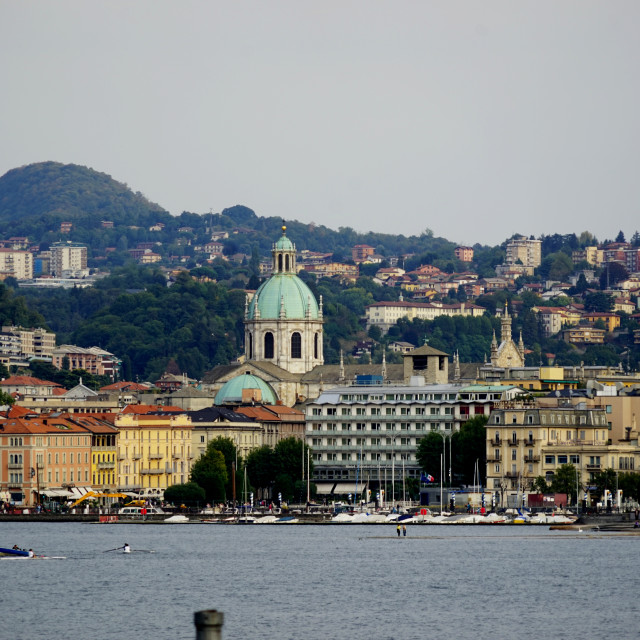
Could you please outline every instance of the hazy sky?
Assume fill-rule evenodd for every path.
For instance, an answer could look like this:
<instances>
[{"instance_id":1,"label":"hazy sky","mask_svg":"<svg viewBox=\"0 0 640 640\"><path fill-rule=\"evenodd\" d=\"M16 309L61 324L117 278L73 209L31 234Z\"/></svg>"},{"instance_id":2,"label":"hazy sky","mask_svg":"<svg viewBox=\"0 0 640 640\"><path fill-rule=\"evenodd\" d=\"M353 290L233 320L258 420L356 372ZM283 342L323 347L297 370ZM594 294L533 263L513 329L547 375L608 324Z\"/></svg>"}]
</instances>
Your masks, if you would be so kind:
<instances>
[{"instance_id":1,"label":"hazy sky","mask_svg":"<svg viewBox=\"0 0 640 640\"><path fill-rule=\"evenodd\" d=\"M257 1L0 1L0 175L20 165L49 160L89 166L127 184L176 215L184 210L202 213L243 203L260 214L365 231L413 234L430 227L436 235L464 244L497 244L517 231L529 235L591 231L601 240L639 229L640 5L638 1L543 0L521 1Z\"/></svg>"}]
</instances>

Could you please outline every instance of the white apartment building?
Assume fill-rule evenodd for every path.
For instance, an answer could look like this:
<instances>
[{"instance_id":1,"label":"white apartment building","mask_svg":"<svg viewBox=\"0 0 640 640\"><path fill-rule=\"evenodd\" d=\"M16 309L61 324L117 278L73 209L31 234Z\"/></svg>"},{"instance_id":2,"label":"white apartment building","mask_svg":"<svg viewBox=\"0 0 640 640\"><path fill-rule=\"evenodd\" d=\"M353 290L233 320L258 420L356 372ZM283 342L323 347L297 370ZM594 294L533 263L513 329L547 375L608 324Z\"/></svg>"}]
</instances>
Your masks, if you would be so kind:
<instances>
[{"instance_id":1,"label":"white apartment building","mask_svg":"<svg viewBox=\"0 0 640 640\"><path fill-rule=\"evenodd\" d=\"M496 274L500 276L508 273L517 273L529 275L533 275L534 269L541 264L541 240L529 239L524 236L516 236L507 242L506 251L505 264L496 266Z\"/></svg>"},{"instance_id":2,"label":"white apartment building","mask_svg":"<svg viewBox=\"0 0 640 640\"><path fill-rule=\"evenodd\" d=\"M51 261L50 265L52 275L59 277L81 277L88 274L87 269L87 246L78 243L68 242L59 242L51 245L50 249L51 253Z\"/></svg>"},{"instance_id":3,"label":"white apartment building","mask_svg":"<svg viewBox=\"0 0 640 640\"><path fill-rule=\"evenodd\" d=\"M382 301L367 306L365 312L367 330L372 326L378 326L383 332L387 332L401 318L430 320L443 315L453 316L457 315L477 317L484 315L485 308L468 303L458 303L446 304L438 302L430 303L419 303L404 301Z\"/></svg>"},{"instance_id":4,"label":"white apartment building","mask_svg":"<svg viewBox=\"0 0 640 640\"><path fill-rule=\"evenodd\" d=\"M23 251L4 248L0 248L0 278L13 277L19 280L28 280L33 278L33 254L27 251Z\"/></svg>"},{"instance_id":5,"label":"white apartment building","mask_svg":"<svg viewBox=\"0 0 640 640\"><path fill-rule=\"evenodd\" d=\"M32 329L27 329L17 326L3 326L0 335L0 360L5 364L17 364L27 362L30 358L51 359L55 348L56 334L40 328Z\"/></svg>"},{"instance_id":6,"label":"white apartment building","mask_svg":"<svg viewBox=\"0 0 640 640\"><path fill-rule=\"evenodd\" d=\"M326 495L359 494L368 486L369 490L384 489L390 500L395 487L395 498L398 499L404 477L419 478L422 470L415 456L420 439L430 432L437 432L445 442L464 422L477 415L489 415L494 403L515 397L523 391L515 387L502 387L478 385L466 386L451 384L425 384L423 376L413 376L408 385L360 384L334 388L324 392L306 407L306 432L307 444L312 450L314 469L313 481L318 486L318 493ZM370 375L360 379L370 383ZM440 470L425 470L434 473Z\"/></svg>"}]
</instances>

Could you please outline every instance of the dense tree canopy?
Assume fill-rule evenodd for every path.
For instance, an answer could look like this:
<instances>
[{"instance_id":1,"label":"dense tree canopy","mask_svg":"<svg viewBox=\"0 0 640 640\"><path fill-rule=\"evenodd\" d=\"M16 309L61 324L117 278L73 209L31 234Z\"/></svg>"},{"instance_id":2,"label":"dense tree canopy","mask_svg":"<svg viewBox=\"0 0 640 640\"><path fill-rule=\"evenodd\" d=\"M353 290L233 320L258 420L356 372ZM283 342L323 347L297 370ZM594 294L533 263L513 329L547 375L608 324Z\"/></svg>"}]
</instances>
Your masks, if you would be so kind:
<instances>
[{"instance_id":1,"label":"dense tree canopy","mask_svg":"<svg viewBox=\"0 0 640 640\"><path fill-rule=\"evenodd\" d=\"M190 481L201 487L204 491L208 502L217 502L224 501L228 498L226 494L225 487L227 480L227 474L224 455L214 447L210 442L205 452L199 459L195 461L192 467Z\"/></svg>"}]
</instances>

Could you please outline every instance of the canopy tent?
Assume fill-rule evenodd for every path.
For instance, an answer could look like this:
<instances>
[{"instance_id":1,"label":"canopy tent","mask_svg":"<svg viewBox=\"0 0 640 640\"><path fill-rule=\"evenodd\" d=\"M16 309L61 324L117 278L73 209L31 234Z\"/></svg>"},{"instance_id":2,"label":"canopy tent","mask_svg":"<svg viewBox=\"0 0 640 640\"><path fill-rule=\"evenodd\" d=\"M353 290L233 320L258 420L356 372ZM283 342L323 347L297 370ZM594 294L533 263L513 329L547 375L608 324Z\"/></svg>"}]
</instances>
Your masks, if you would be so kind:
<instances>
[{"instance_id":1,"label":"canopy tent","mask_svg":"<svg viewBox=\"0 0 640 640\"><path fill-rule=\"evenodd\" d=\"M334 483L317 484L317 493L323 495L341 495L356 494L356 483L352 482L342 483L344 482L332 482ZM358 488L357 490L359 494L363 493L366 487L364 483L358 483Z\"/></svg>"},{"instance_id":2,"label":"canopy tent","mask_svg":"<svg viewBox=\"0 0 640 640\"><path fill-rule=\"evenodd\" d=\"M70 487L70 494L73 499L77 499L88 493L92 491L92 487Z\"/></svg>"},{"instance_id":3,"label":"canopy tent","mask_svg":"<svg viewBox=\"0 0 640 640\"><path fill-rule=\"evenodd\" d=\"M66 490L50 489L48 490L41 491L41 495L49 498L70 497L74 494Z\"/></svg>"}]
</instances>

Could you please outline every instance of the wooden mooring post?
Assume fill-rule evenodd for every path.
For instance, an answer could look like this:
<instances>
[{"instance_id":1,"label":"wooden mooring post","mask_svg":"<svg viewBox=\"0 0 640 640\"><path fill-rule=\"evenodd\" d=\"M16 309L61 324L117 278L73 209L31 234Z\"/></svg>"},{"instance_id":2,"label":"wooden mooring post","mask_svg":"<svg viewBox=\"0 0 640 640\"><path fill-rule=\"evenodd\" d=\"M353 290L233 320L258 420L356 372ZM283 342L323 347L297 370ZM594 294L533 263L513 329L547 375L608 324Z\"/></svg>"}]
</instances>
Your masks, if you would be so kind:
<instances>
[{"instance_id":1,"label":"wooden mooring post","mask_svg":"<svg viewBox=\"0 0 640 640\"><path fill-rule=\"evenodd\" d=\"M194 621L196 628L196 640L222 640L223 613L215 610L196 611L194 617Z\"/></svg>"}]
</instances>

